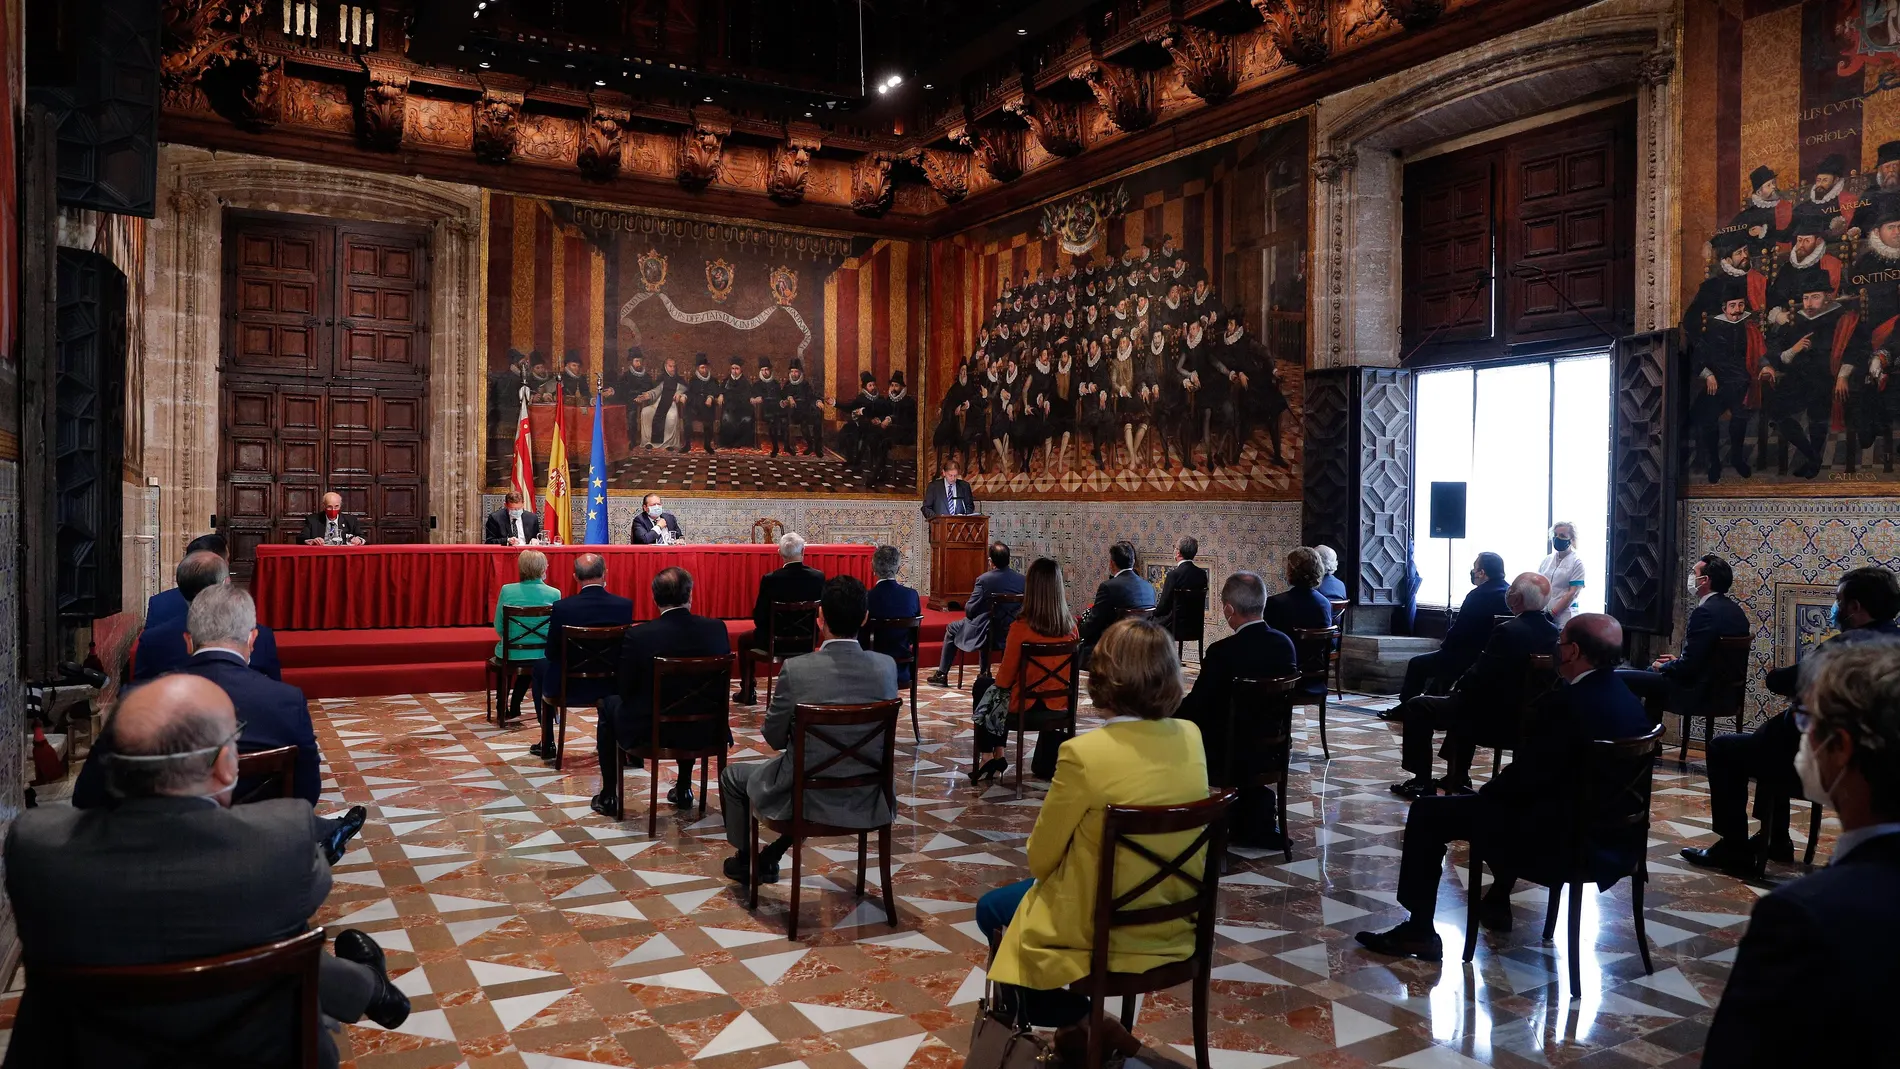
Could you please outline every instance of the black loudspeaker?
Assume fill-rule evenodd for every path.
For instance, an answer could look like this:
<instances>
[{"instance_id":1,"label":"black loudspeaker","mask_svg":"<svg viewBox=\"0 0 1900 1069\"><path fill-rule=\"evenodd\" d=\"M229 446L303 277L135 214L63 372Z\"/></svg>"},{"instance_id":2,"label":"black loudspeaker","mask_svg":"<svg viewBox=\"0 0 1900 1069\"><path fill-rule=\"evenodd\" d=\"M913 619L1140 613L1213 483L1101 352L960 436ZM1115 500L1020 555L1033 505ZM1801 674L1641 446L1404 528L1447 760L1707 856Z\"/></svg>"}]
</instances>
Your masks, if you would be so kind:
<instances>
[{"instance_id":1,"label":"black loudspeaker","mask_svg":"<svg viewBox=\"0 0 1900 1069\"><path fill-rule=\"evenodd\" d=\"M1467 487L1467 482L1443 482L1435 481L1430 484L1430 496L1429 535L1433 538L1460 539L1465 538Z\"/></svg>"},{"instance_id":2,"label":"black loudspeaker","mask_svg":"<svg viewBox=\"0 0 1900 1069\"><path fill-rule=\"evenodd\" d=\"M121 607L121 554L127 279L107 257L90 251L61 248L58 253L57 357L55 475L58 612L62 619L83 623L118 612Z\"/></svg>"}]
</instances>

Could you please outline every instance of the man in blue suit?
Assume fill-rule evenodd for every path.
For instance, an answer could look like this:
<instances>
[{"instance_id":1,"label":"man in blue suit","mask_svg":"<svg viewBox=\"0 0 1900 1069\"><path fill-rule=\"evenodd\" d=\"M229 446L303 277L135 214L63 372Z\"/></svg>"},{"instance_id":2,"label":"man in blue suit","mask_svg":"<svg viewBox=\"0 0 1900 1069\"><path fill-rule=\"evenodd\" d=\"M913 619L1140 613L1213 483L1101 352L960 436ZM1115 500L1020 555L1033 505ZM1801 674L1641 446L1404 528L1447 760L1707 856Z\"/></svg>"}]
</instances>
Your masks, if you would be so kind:
<instances>
[{"instance_id":1,"label":"man in blue suit","mask_svg":"<svg viewBox=\"0 0 1900 1069\"><path fill-rule=\"evenodd\" d=\"M1693 565L1688 587L1699 602L1690 615L1681 656L1666 655L1653 662L1649 670L1619 669L1617 675L1645 702L1658 701L1665 710L1689 717L1699 714L1708 690L1710 661L1718 638L1750 635L1753 629L1742 607L1728 596L1734 574L1729 564L1717 554L1706 554Z\"/></svg>"},{"instance_id":2,"label":"man in blue suit","mask_svg":"<svg viewBox=\"0 0 1900 1069\"><path fill-rule=\"evenodd\" d=\"M1016 605L993 610L992 596L999 594L1023 594L1025 581L1023 575L1009 567L1011 555L1010 546L998 541L990 544L988 552L991 568L976 579L971 593L964 605L965 618L953 622L946 628L939 667L926 681L937 686L949 686L948 671L959 650L966 652L981 649L994 633L1000 640L1020 610Z\"/></svg>"},{"instance_id":3,"label":"man in blue suit","mask_svg":"<svg viewBox=\"0 0 1900 1069\"><path fill-rule=\"evenodd\" d=\"M149 618L139 637L132 675L133 680L145 681L185 666L190 656L185 640L186 615L168 615L155 623ZM229 582L228 565L222 556L209 549L187 554L176 568L175 575L179 595L187 606L201 591ZM273 632L259 624L250 659L250 668L281 682L281 669Z\"/></svg>"},{"instance_id":4,"label":"man in blue suit","mask_svg":"<svg viewBox=\"0 0 1900 1069\"><path fill-rule=\"evenodd\" d=\"M1362 931L1355 938L1373 953L1440 961L1443 949L1433 923L1447 843L1458 840L1479 843L1496 879L1481 905L1480 918L1485 927L1507 931L1511 924L1509 896L1518 874L1543 879L1568 861L1564 829L1571 826L1578 758L1583 742L1641 736L1652 727L1642 703L1614 675L1623 640L1619 623L1605 614L1578 614L1564 628L1559 639L1557 671L1565 683L1552 690L1528 721L1527 734L1512 762L1476 794L1422 797L1411 805L1405 828L1397 900L1411 913L1407 920L1386 932ZM1604 858L1606 871L1625 871L1646 846L1647 828L1639 825L1621 830L1616 839L1592 843L1593 855ZM1620 785L1607 785L1598 795L1616 800Z\"/></svg>"},{"instance_id":5,"label":"man in blue suit","mask_svg":"<svg viewBox=\"0 0 1900 1069\"><path fill-rule=\"evenodd\" d=\"M1511 613L1505 601L1507 582L1501 556L1493 552L1482 552L1476 557L1470 573L1472 588L1464 598L1457 615L1439 650L1412 658L1408 663L1399 699L1405 701L1432 690L1435 682L1447 687L1475 663L1489 638L1495 617Z\"/></svg>"},{"instance_id":6,"label":"man in blue suit","mask_svg":"<svg viewBox=\"0 0 1900 1069\"><path fill-rule=\"evenodd\" d=\"M629 628L624 634L617 693L600 699L596 733L604 788L591 800L594 810L610 817L620 814L620 745L641 748L651 745L653 720L653 661L661 657L718 657L731 653L730 639L722 621L693 614L690 607L694 579L685 569L675 566L661 570L652 580L651 591L660 616ZM697 723L662 728L661 746L703 750L723 743L729 747L733 738L729 726ZM678 760L678 778L666 798L679 808L691 807L693 800L691 785L692 758Z\"/></svg>"},{"instance_id":7,"label":"man in blue suit","mask_svg":"<svg viewBox=\"0 0 1900 1069\"><path fill-rule=\"evenodd\" d=\"M555 602L551 609L545 658L535 665L533 680L534 698L542 729L540 742L530 746L531 755L552 759L557 751L553 734L555 719L552 704L560 699L562 674L564 670L563 630L567 627L631 626L633 619L633 601L608 592L605 588L607 568L605 559L599 553L585 553L574 558L574 575L579 588L575 594ZM613 681L586 679L570 683L566 697L570 706L592 705L615 691Z\"/></svg>"},{"instance_id":8,"label":"man in blue suit","mask_svg":"<svg viewBox=\"0 0 1900 1069\"><path fill-rule=\"evenodd\" d=\"M186 617L189 603L179 587L175 586L152 595L148 600L148 606L142 627L150 628L156 625L174 622L182 628ZM214 532L194 538L186 547L185 555L201 552L212 552L228 561L228 544L223 536Z\"/></svg>"},{"instance_id":9,"label":"man in blue suit","mask_svg":"<svg viewBox=\"0 0 1900 1069\"><path fill-rule=\"evenodd\" d=\"M901 553L896 546L882 545L875 550L871 567L876 580L868 593L869 613L867 619L914 619L921 614L921 603L917 591L900 583L896 578L901 565ZM865 648L891 656L897 663L900 688L909 684L914 666L907 661L912 654L909 630L892 629L875 633L867 631L862 637L868 644Z\"/></svg>"},{"instance_id":10,"label":"man in blue suit","mask_svg":"<svg viewBox=\"0 0 1900 1069\"><path fill-rule=\"evenodd\" d=\"M1133 544L1123 539L1110 546L1111 575L1098 586L1093 602L1081 618L1079 625L1080 648L1077 665L1085 670L1094 645L1108 628L1121 618L1123 609L1153 608L1156 603L1156 594L1153 586L1134 572L1136 554Z\"/></svg>"}]
</instances>

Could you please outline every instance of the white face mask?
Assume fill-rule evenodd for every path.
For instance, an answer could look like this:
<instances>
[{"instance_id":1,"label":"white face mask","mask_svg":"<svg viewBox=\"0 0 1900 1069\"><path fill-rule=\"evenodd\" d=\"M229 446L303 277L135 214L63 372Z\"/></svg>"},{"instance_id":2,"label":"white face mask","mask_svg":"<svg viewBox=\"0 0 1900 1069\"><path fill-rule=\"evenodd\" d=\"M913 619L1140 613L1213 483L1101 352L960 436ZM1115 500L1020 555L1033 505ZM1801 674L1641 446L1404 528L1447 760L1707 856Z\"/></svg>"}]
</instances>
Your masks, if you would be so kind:
<instances>
[{"instance_id":1,"label":"white face mask","mask_svg":"<svg viewBox=\"0 0 1900 1069\"><path fill-rule=\"evenodd\" d=\"M1691 573L1687 579L1687 588L1690 595L1695 597L1699 592L1699 582L1701 577Z\"/></svg>"},{"instance_id":2,"label":"white face mask","mask_svg":"<svg viewBox=\"0 0 1900 1069\"><path fill-rule=\"evenodd\" d=\"M508 513L511 519L517 519L522 515L523 510L519 508L509 508Z\"/></svg>"},{"instance_id":3,"label":"white face mask","mask_svg":"<svg viewBox=\"0 0 1900 1069\"><path fill-rule=\"evenodd\" d=\"M663 514L663 506L659 504L648 505L647 510L648 516L657 517Z\"/></svg>"},{"instance_id":4,"label":"white face mask","mask_svg":"<svg viewBox=\"0 0 1900 1069\"><path fill-rule=\"evenodd\" d=\"M1831 791L1838 786L1845 773L1845 768L1837 775L1833 784L1824 784L1821 780L1821 771L1810 741L1811 733L1804 732L1801 736L1795 761L1795 767L1801 783L1804 797L1810 801L1833 807L1830 800Z\"/></svg>"}]
</instances>

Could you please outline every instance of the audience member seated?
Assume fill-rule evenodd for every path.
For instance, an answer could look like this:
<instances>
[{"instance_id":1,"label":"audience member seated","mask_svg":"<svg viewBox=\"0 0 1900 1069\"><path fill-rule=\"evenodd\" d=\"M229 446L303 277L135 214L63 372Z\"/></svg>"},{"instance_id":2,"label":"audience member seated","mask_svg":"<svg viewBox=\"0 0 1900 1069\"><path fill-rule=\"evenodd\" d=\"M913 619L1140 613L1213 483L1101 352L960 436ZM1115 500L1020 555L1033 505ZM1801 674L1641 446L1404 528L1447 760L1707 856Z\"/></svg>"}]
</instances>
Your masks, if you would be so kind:
<instances>
[{"instance_id":1,"label":"audience member seated","mask_svg":"<svg viewBox=\"0 0 1900 1069\"><path fill-rule=\"evenodd\" d=\"M150 596L142 628L153 628L169 622L182 626L187 614L188 602L177 585ZM229 562L228 543L223 536L214 532L194 538L186 547L185 556L200 552L212 552Z\"/></svg>"},{"instance_id":2,"label":"audience member seated","mask_svg":"<svg viewBox=\"0 0 1900 1069\"><path fill-rule=\"evenodd\" d=\"M773 604L819 601L824 588L825 578L822 572L802 563L806 540L796 532L787 532L778 539L778 551L784 565L762 577L752 613L754 629L743 634L738 644L738 692L733 700L739 704L750 705L757 704L754 675L757 669L750 650L765 647Z\"/></svg>"},{"instance_id":3,"label":"audience member seated","mask_svg":"<svg viewBox=\"0 0 1900 1069\"><path fill-rule=\"evenodd\" d=\"M652 596L660 612L656 619L629 627L623 638L618 694L602 698L598 708L597 733L603 788L591 801L595 811L614 816L614 802L620 778L618 747L640 748L650 745L652 734L653 660L659 657L680 658L724 656L732 651L725 626L721 620L692 614L690 605L694 579L685 569L675 566L662 569L651 581ZM661 746L699 750L733 742L730 727L693 723L662 727ZM679 759L677 777L666 798L682 810L694 804L691 783L693 759Z\"/></svg>"},{"instance_id":4,"label":"audience member seated","mask_svg":"<svg viewBox=\"0 0 1900 1069\"><path fill-rule=\"evenodd\" d=\"M563 632L566 627L590 628L631 625L633 618L633 601L610 593L606 588L607 563L599 553L585 553L574 558L573 573L578 586L576 593L552 603L545 657L535 665L533 676L534 699L541 727L541 742L530 746L530 754L552 760L556 753L554 704L561 699L561 682L564 669ZM592 705L614 692L612 682L591 679L574 681L566 688L569 705Z\"/></svg>"},{"instance_id":5,"label":"audience member seated","mask_svg":"<svg viewBox=\"0 0 1900 1069\"><path fill-rule=\"evenodd\" d=\"M1166 574L1156 604L1155 621L1165 627L1171 627L1176 607L1183 607L1190 612L1198 611L1198 598L1209 588L1208 573L1194 562L1198 552L1198 541L1191 536L1182 537L1177 546L1177 565Z\"/></svg>"},{"instance_id":6,"label":"audience member seated","mask_svg":"<svg viewBox=\"0 0 1900 1069\"><path fill-rule=\"evenodd\" d=\"M1313 548L1319 559L1324 573L1318 588L1319 592L1331 601L1342 601L1348 599L1348 592L1344 583L1336 574L1339 563L1337 552L1330 547L1322 544L1316 544Z\"/></svg>"},{"instance_id":7,"label":"audience member seated","mask_svg":"<svg viewBox=\"0 0 1900 1069\"><path fill-rule=\"evenodd\" d=\"M1008 739L1007 712L1012 689L1025 679L1024 643L1057 643L1076 638L1075 624L1068 607L1064 580L1058 562L1047 557L1033 561L1025 577L1023 609L1007 632L1002 659L991 686L976 703L975 749L978 759L971 773L972 786L994 779L1009 767L1005 752ZM1045 661L1031 679L1035 690L1068 681L1074 663L1065 658L1061 665ZM1067 697L1038 699L1036 707L1056 714L1068 711ZM1046 679L1047 672L1056 672L1055 679Z\"/></svg>"},{"instance_id":8,"label":"audience member seated","mask_svg":"<svg viewBox=\"0 0 1900 1069\"><path fill-rule=\"evenodd\" d=\"M796 705L852 705L892 699L897 696L896 666L889 656L864 650L856 639L868 614L866 590L857 578L837 575L824 584L819 622L820 647L814 652L789 659L781 670L763 728L764 741L782 753L770 759L728 765L720 777L721 801L727 837L737 853L724 862L725 875L742 884L749 882L750 816L755 810L763 819L790 820L794 774L789 753ZM878 785L843 790L825 790L806 795L804 813L808 820L845 827L875 828L893 818L889 799ZM777 882L779 860L792 841L782 836L761 849L758 866L761 883ZM807 767L819 767L838 753L817 736L808 737ZM825 775L848 776L872 771L869 765L852 757L830 766ZM832 735L847 747L879 729L874 728L839 728Z\"/></svg>"},{"instance_id":9,"label":"audience member seated","mask_svg":"<svg viewBox=\"0 0 1900 1069\"><path fill-rule=\"evenodd\" d=\"M239 727L231 699L209 680L180 672L135 689L120 704L112 725L118 748L108 770L118 805L87 809L46 805L20 813L5 838L5 880L29 974L43 966L121 966L178 962L266 945L304 932L331 889L331 869L311 846L323 833L307 801L282 799L231 807L237 777ZM81 1029L62 1028L62 1016L30 982L18 1008L6 1061L11 1066L89 1065L136 1068L178 1064L176 1056L151 1050L157 1044L189 1050L193 1065L289 1065L297 1060L289 1045L296 1008L287 996L246 1015L252 992L153 1009L88 999ZM352 928L335 936L335 953L320 958L319 997L324 1016L349 1023L366 1017L388 1029L400 1026L409 1015L409 1001L388 979L382 951L369 936ZM321 1039L325 1065L338 1065L336 1046L326 1033Z\"/></svg>"},{"instance_id":10,"label":"audience member seated","mask_svg":"<svg viewBox=\"0 0 1900 1069\"><path fill-rule=\"evenodd\" d=\"M1496 617L1510 613L1505 599L1507 586L1501 555L1483 551L1477 555L1470 572L1471 590L1466 594L1439 650L1413 657L1408 662L1400 694L1401 702L1429 693L1438 692L1463 675L1476 661L1488 640Z\"/></svg>"},{"instance_id":11,"label":"audience member seated","mask_svg":"<svg viewBox=\"0 0 1900 1069\"><path fill-rule=\"evenodd\" d=\"M1302 546L1291 551L1286 558L1285 573L1290 588L1268 598L1264 613L1265 622L1274 629L1289 634L1295 629L1322 629L1333 625L1332 604L1316 589L1323 574L1318 555L1311 548Z\"/></svg>"},{"instance_id":12,"label":"audience member seated","mask_svg":"<svg viewBox=\"0 0 1900 1069\"><path fill-rule=\"evenodd\" d=\"M873 619L894 619L913 620L922 614L921 601L917 591L899 582L897 576L902 564L902 552L895 546L881 545L873 552L872 569L876 581L868 593L869 617ZM906 661L912 654L910 631L893 629L885 633L870 636L875 648L898 660L899 686L910 685L913 666Z\"/></svg>"},{"instance_id":13,"label":"audience member seated","mask_svg":"<svg viewBox=\"0 0 1900 1069\"><path fill-rule=\"evenodd\" d=\"M1805 796L1837 812L1843 829L1828 867L1781 886L1756 903L1710 1029L1700 1063L1704 1069L1794 1066L1867 1066L1893 1064L1894 1043L1887 1016L1900 999L1900 787L1900 642L1885 641L1833 646L1809 658L1802 673L1802 720L1797 763ZM1791 1000L1812 1008L1811 1027L1796 1027L1788 1020Z\"/></svg>"},{"instance_id":14,"label":"audience member seated","mask_svg":"<svg viewBox=\"0 0 1900 1069\"><path fill-rule=\"evenodd\" d=\"M1025 590L1025 577L1009 567L1011 552L1007 545L999 541L991 543L988 551L991 567L976 579L964 606L965 618L953 621L946 627L938 669L925 680L936 686L949 686L948 672L959 651L968 652L982 649L989 640L989 626L993 606L992 597L998 594L1023 594Z\"/></svg>"},{"instance_id":15,"label":"audience member seated","mask_svg":"<svg viewBox=\"0 0 1900 1069\"><path fill-rule=\"evenodd\" d=\"M1795 763L1801 736L1792 705L1747 734L1720 734L1708 745L1707 762L1712 829L1719 839L1708 847L1683 849L1682 856L1691 863L1744 879L1761 876L1767 861L1792 862L1793 850L1788 828L1789 802L1801 789ZM1837 585L1832 618L1840 632L1817 647L1817 651L1900 634L1895 618L1900 612L1900 584L1893 573L1878 567L1863 567L1846 572ZM1765 675L1767 690L1791 699L1796 698L1800 665L1777 667ZM1762 822L1762 831L1752 839L1747 834L1747 789L1750 778L1757 782L1754 816Z\"/></svg>"},{"instance_id":16,"label":"audience member seated","mask_svg":"<svg viewBox=\"0 0 1900 1069\"><path fill-rule=\"evenodd\" d=\"M1104 810L1109 806L1168 805L1200 801L1208 796L1207 770L1199 729L1171 716L1183 699L1183 681L1174 643L1165 630L1146 620L1125 620L1110 627L1099 639L1087 682L1090 700L1109 719L1098 729L1077 736L1060 747L1058 767L1026 847L1032 878L987 892L978 902L975 920L994 948L988 978L999 985L999 1010L1023 1015L1036 1026L1068 1028L1087 1015L1087 998L1066 988L1090 973ZM1112 971L1138 973L1194 955L1196 934L1190 919L1180 919L1153 926L1115 928L1110 935L1109 966ZM1168 879L1128 905L1131 910L1174 903L1191 894L1185 881ZM1145 837L1142 845L1166 858L1187 847L1190 835ZM1130 1055L1139 1047L1111 1016L1103 1046ZM1058 1032L1058 1042L1066 1052L1086 1044L1086 1036ZM1190 863L1188 875L1201 876Z\"/></svg>"},{"instance_id":17,"label":"audience member seated","mask_svg":"<svg viewBox=\"0 0 1900 1069\"><path fill-rule=\"evenodd\" d=\"M1299 674L1296 649L1288 636L1271 628L1262 617L1267 598L1265 582L1256 572L1240 571L1230 575L1222 587L1220 610L1233 634L1208 646L1192 689L1175 717L1198 726L1205 749L1206 767L1217 777L1229 740L1226 733L1234 679L1268 680ZM1240 796L1231 818L1233 842L1268 849L1283 849L1284 840L1277 830L1277 797L1272 787L1251 787L1252 769L1236 754L1234 782L1215 785L1240 788Z\"/></svg>"},{"instance_id":18,"label":"audience member seated","mask_svg":"<svg viewBox=\"0 0 1900 1069\"><path fill-rule=\"evenodd\" d=\"M1149 608L1157 604L1153 586L1134 572L1136 554L1132 543L1124 540L1114 543L1109 550L1111 576L1098 585L1093 602L1084 613L1079 624L1080 648L1079 667L1088 669L1093 648L1108 628L1121 619L1123 610Z\"/></svg>"},{"instance_id":19,"label":"audience member seated","mask_svg":"<svg viewBox=\"0 0 1900 1069\"><path fill-rule=\"evenodd\" d=\"M156 625L148 620L137 641L133 678L140 681L152 679L183 666L190 656L185 643L186 616L179 614L162 620ZM175 577L179 593L186 605L203 590L229 581L228 563L217 552L202 550L187 555L175 569ZM250 660L250 667L274 680L281 680L281 671L274 635L270 628L260 625Z\"/></svg>"},{"instance_id":20,"label":"audience member seated","mask_svg":"<svg viewBox=\"0 0 1900 1069\"><path fill-rule=\"evenodd\" d=\"M1555 654L1560 631L1545 611L1546 597L1537 573L1522 573L1509 586L1505 600L1513 618L1493 628L1480 656L1444 696L1422 695L1403 703L1392 718L1403 722L1402 766L1414 779L1392 787L1393 792L1409 799L1432 795L1441 787L1449 793L1469 793L1473 737L1503 726L1519 715L1532 656ZM1435 783L1431 778L1434 731L1447 730L1447 775Z\"/></svg>"},{"instance_id":21,"label":"audience member seated","mask_svg":"<svg viewBox=\"0 0 1900 1069\"><path fill-rule=\"evenodd\" d=\"M1443 947L1433 924L1446 847L1452 841L1478 842L1496 880L1483 899L1479 919L1488 928L1507 931L1511 924L1509 896L1518 876L1539 880L1569 861L1565 830L1571 826L1569 810L1578 790L1574 781L1580 744L1593 740L1627 738L1644 734L1652 726L1641 703L1612 672L1623 650L1621 627L1611 616L1581 613L1563 628L1558 645L1556 670L1565 683L1549 692L1526 723L1526 733L1511 763L1475 794L1422 797L1411 805L1405 826L1397 899L1411 916L1386 932L1361 931L1356 940L1375 953L1440 961ZM1646 831L1632 827L1626 839L1593 843L1590 848L1613 867L1631 866L1645 845ZM1604 795L1614 795L1616 789L1606 784Z\"/></svg>"},{"instance_id":22,"label":"audience member seated","mask_svg":"<svg viewBox=\"0 0 1900 1069\"><path fill-rule=\"evenodd\" d=\"M495 627L498 637L520 642L527 638L528 628L517 622L511 635L502 633L506 623L504 609L553 605L562 598L559 589L545 582L548 560L539 550L527 549L520 553L518 559L519 582L504 585L499 592L495 612ZM507 708L501 715L503 725L520 716L520 705L530 686L532 673L524 673L517 677ZM513 660L524 664L541 660L546 650L516 650L511 655L505 652L504 642L497 641L494 657L511 656ZM552 629L543 626L538 633L545 635Z\"/></svg>"},{"instance_id":23,"label":"audience member seated","mask_svg":"<svg viewBox=\"0 0 1900 1069\"><path fill-rule=\"evenodd\" d=\"M1752 628L1742 607L1728 596L1733 576L1732 569L1722 557L1709 553L1693 564L1688 587L1699 602L1689 617L1682 654L1657 657L1648 670L1618 669L1618 675L1632 691L1645 700L1660 699L1666 711L1692 717L1700 712L1707 689L1709 664L1719 638L1751 635Z\"/></svg>"}]
</instances>

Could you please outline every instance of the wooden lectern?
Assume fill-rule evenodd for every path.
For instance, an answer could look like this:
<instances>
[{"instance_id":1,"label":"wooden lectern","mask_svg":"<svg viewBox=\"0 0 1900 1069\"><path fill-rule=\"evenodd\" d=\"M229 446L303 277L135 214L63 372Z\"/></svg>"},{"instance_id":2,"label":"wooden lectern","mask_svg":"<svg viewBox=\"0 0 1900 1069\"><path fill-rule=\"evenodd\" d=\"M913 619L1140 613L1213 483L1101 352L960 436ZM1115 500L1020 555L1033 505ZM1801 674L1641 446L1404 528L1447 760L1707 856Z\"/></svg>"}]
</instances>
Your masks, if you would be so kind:
<instances>
[{"instance_id":1,"label":"wooden lectern","mask_svg":"<svg viewBox=\"0 0 1900 1069\"><path fill-rule=\"evenodd\" d=\"M930 548L931 552L929 609L936 610L961 608L973 590L975 579L987 569L988 521L987 516L975 515L948 516L941 515L930 520Z\"/></svg>"}]
</instances>

